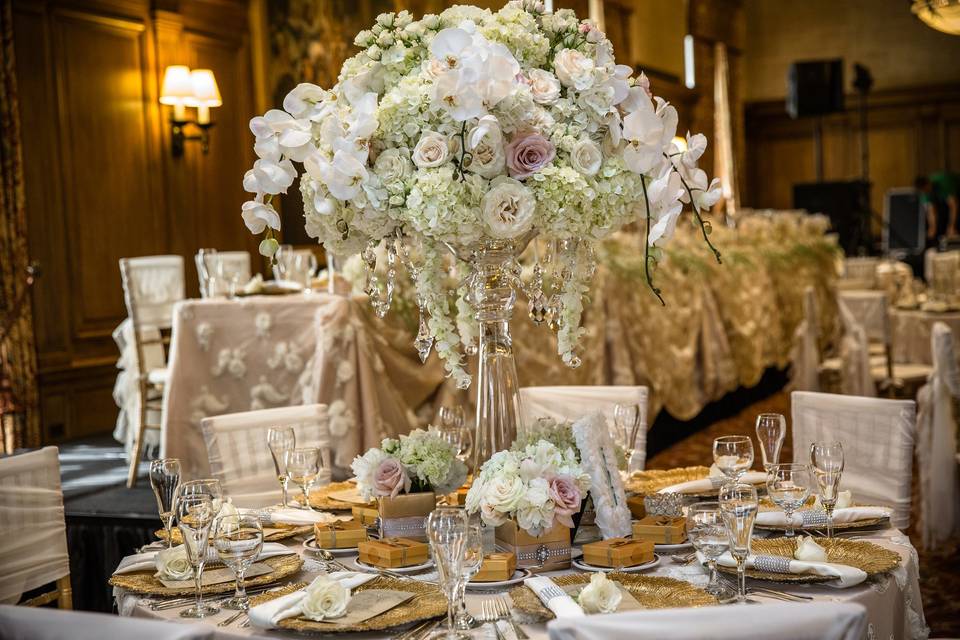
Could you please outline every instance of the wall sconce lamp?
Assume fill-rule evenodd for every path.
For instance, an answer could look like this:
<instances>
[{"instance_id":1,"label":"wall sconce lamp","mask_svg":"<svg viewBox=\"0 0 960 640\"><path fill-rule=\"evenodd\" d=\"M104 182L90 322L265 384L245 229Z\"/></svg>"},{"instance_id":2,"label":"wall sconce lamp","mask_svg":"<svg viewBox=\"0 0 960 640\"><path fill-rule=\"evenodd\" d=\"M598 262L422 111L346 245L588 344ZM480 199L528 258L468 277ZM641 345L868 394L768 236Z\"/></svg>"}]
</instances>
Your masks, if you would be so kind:
<instances>
[{"instance_id":1,"label":"wall sconce lamp","mask_svg":"<svg viewBox=\"0 0 960 640\"><path fill-rule=\"evenodd\" d=\"M214 74L211 69L195 69L191 71L186 65L171 65L166 68L161 92L160 103L173 106L173 115L170 121L171 129L171 149L174 157L183 156L185 141L196 140L200 141L202 153L207 153L209 149L209 130L215 125L210 120L210 108L222 106L222 101ZM188 119L186 115L186 107L196 107L197 115L195 120ZM199 134L188 135L185 130L191 123L201 130Z\"/></svg>"}]
</instances>

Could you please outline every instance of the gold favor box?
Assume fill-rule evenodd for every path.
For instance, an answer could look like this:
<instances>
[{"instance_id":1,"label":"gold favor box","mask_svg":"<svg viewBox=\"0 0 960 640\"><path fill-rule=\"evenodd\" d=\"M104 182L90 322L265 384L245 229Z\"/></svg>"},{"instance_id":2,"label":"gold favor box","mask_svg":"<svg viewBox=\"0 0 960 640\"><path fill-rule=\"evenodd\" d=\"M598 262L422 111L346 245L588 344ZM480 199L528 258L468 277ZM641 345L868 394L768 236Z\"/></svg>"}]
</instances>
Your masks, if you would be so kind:
<instances>
[{"instance_id":1,"label":"gold favor box","mask_svg":"<svg viewBox=\"0 0 960 640\"><path fill-rule=\"evenodd\" d=\"M374 525L379 516L379 512L377 508L364 506L353 506L351 510L354 521L365 526Z\"/></svg>"},{"instance_id":2,"label":"gold favor box","mask_svg":"<svg viewBox=\"0 0 960 640\"><path fill-rule=\"evenodd\" d=\"M357 547L359 543L367 539L367 532L365 526L353 520L328 523L315 523L314 530L316 543L319 547L327 549L340 549Z\"/></svg>"},{"instance_id":3,"label":"gold favor box","mask_svg":"<svg viewBox=\"0 0 960 640\"><path fill-rule=\"evenodd\" d=\"M479 571L471 580L474 582L492 582L508 580L512 578L516 570L517 561L515 554L508 552L499 552L489 554L485 556Z\"/></svg>"},{"instance_id":4,"label":"gold favor box","mask_svg":"<svg viewBox=\"0 0 960 640\"><path fill-rule=\"evenodd\" d=\"M633 523L633 539L646 540L658 544L679 544L685 542L687 538L686 529L686 521L684 517L647 516L639 521Z\"/></svg>"},{"instance_id":5,"label":"gold favor box","mask_svg":"<svg viewBox=\"0 0 960 640\"><path fill-rule=\"evenodd\" d=\"M419 492L408 494L402 494L395 497L384 497L378 498L378 506L381 536L385 538L398 537L422 541L426 541L426 517L436 508L436 498L434 492Z\"/></svg>"},{"instance_id":6,"label":"gold favor box","mask_svg":"<svg viewBox=\"0 0 960 640\"><path fill-rule=\"evenodd\" d=\"M359 559L368 564L385 568L398 568L417 565L425 563L429 556L429 546L425 543L415 540L400 538L385 538L380 540L369 540L360 542L358 546Z\"/></svg>"},{"instance_id":7,"label":"gold favor box","mask_svg":"<svg viewBox=\"0 0 960 640\"><path fill-rule=\"evenodd\" d=\"M558 523L538 537L533 536L519 527L515 520L511 520L495 529L495 536L498 547L513 553L516 557L517 566L539 572L568 568L571 560L570 529Z\"/></svg>"},{"instance_id":8,"label":"gold favor box","mask_svg":"<svg viewBox=\"0 0 960 640\"><path fill-rule=\"evenodd\" d=\"M644 495L637 495L635 496L631 496L627 498L627 505L634 520L641 520L646 517L646 512L644 500Z\"/></svg>"},{"instance_id":9,"label":"gold favor box","mask_svg":"<svg viewBox=\"0 0 960 640\"><path fill-rule=\"evenodd\" d=\"M584 561L595 566L620 568L631 567L650 562L654 559L654 543L647 540L637 540L625 538L614 538L591 543L584 544L582 548Z\"/></svg>"}]
</instances>

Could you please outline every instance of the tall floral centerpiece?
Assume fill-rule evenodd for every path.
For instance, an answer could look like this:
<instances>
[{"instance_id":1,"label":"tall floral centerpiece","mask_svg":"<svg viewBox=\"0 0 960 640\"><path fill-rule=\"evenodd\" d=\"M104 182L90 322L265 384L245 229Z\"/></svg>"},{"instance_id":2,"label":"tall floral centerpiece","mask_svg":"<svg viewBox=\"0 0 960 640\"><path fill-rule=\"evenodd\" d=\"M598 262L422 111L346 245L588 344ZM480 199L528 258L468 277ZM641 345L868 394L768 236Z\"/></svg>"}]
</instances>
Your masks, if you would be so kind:
<instances>
[{"instance_id":1,"label":"tall floral centerpiece","mask_svg":"<svg viewBox=\"0 0 960 640\"><path fill-rule=\"evenodd\" d=\"M255 196L243 205L242 217L253 234L266 233L259 250L268 257L277 252L280 218L272 204L273 197L287 191L300 171L306 231L335 256L362 255L368 272L367 295L378 314L385 315L392 301L399 267L403 266L414 282L420 318L415 345L422 359L434 348L461 389L471 385L463 354L479 353L475 464L514 441L521 412L509 327L518 291L527 297L531 320L546 323L557 332L559 357L576 368L582 303L595 267L594 245L626 224L640 220L645 230L646 277L656 296L651 274L663 244L671 238L684 203L689 203L708 243L709 224L699 214L718 200L721 190L696 165L706 146L705 136L688 134L684 151L673 145L678 119L676 109L651 93L647 77L615 62L611 42L590 21L580 21L571 10L546 13L540 0L514 0L496 12L460 5L415 21L408 12L381 14L372 28L356 35L359 53L346 61L332 90L302 83L287 95L282 106L250 121L258 159L244 177L244 188ZM518 256L533 239L537 244L531 282L521 282ZM385 254L386 273L376 275L378 249Z\"/></svg>"}]
</instances>

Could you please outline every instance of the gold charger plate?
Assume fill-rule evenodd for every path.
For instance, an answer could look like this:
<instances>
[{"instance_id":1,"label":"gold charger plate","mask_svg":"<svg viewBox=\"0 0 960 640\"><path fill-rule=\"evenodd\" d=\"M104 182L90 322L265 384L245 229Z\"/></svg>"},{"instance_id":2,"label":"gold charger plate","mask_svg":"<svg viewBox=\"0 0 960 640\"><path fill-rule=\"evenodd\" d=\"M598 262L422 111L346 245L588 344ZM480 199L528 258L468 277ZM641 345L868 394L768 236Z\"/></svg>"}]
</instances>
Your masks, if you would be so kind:
<instances>
[{"instance_id":1,"label":"gold charger plate","mask_svg":"<svg viewBox=\"0 0 960 640\"><path fill-rule=\"evenodd\" d=\"M861 569L870 577L885 573L897 567L901 562L900 555L888 549L867 541L836 538L832 539L818 539L817 543L826 550L829 562L846 565ZM796 542L801 537L791 538L780 538L756 539L751 542L751 553L756 554L773 555L793 559ZM789 574L766 572L748 569L745 576L755 579L778 582L808 583L829 582L834 578L809 574ZM728 573L736 574L736 568L717 566L718 570Z\"/></svg>"},{"instance_id":2,"label":"gold charger plate","mask_svg":"<svg viewBox=\"0 0 960 640\"><path fill-rule=\"evenodd\" d=\"M264 536L264 542L276 542L292 538L301 535L310 535L313 531L313 525L303 525L285 524L282 523L278 524L262 525L266 528L280 529L280 531L276 531ZM181 532L175 526L172 530L172 538L175 546L183 543ZM166 529L160 529L155 532L156 537L162 540L166 540Z\"/></svg>"},{"instance_id":3,"label":"gold charger plate","mask_svg":"<svg viewBox=\"0 0 960 640\"><path fill-rule=\"evenodd\" d=\"M836 523L833 528L836 531L860 529L873 527L885 523L889 523L889 517L877 517L843 523ZM759 499L760 511L781 510L767 497ZM767 531L785 531L787 527L779 526L755 524L755 529ZM826 531L826 525L820 526L796 527L794 531L803 532ZM805 502L808 507L812 508L815 503L815 498L811 497ZM857 504L856 506L869 506L865 505Z\"/></svg>"},{"instance_id":4,"label":"gold charger plate","mask_svg":"<svg viewBox=\"0 0 960 640\"><path fill-rule=\"evenodd\" d=\"M704 466L692 466L663 470L657 469L634 472L626 484L626 491L646 495L655 493L667 487L684 482L703 479L709 476L709 468ZM684 496L697 497L717 496L717 491L698 494L683 494Z\"/></svg>"},{"instance_id":5,"label":"gold charger plate","mask_svg":"<svg viewBox=\"0 0 960 640\"><path fill-rule=\"evenodd\" d=\"M351 481L345 481L343 482L334 482L311 491L309 498L311 506L317 509L326 510L344 510L349 511L355 506L360 506L349 503L329 497L331 493L352 489L356 487L356 483ZM375 507L375 503L369 503L369 507Z\"/></svg>"},{"instance_id":6,"label":"gold charger plate","mask_svg":"<svg viewBox=\"0 0 960 640\"><path fill-rule=\"evenodd\" d=\"M196 592L193 587L182 589L165 587L154 575L154 571L143 571L134 573L115 575L109 579L109 584L133 592L142 594L168 596L177 596L192 595ZM302 558L295 554L276 556L261 561L273 567L273 572L245 580L244 584L246 588L270 584L276 582L299 572L303 564ZM231 580L226 582L204 586L201 591L205 595L209 595L232 592L235 587L235 581Z\"/></svg>"},{"instance_id":7,"label":"gold charger plate","mask_svg":"<svg viewBox=\"0 0 960 640\"><path fill-rule=\"evenodd\" d=\"M279 628L305 632L313 632L326 634L365 631L381 631L446 615L447 601L438 588L415 580L407 580L383 576L379 576L351 591L360 592L370 589L396 590L415 594L413 598L393 608L374 617L354 625L339 626L323 622L317 622L301 617L282 620L277 624ZM298 583L251 598L251 606L259 605L307 586L306 583Z\"/></svg>"},{"instance_id":8,"label":"gold charger plate","mask_svg":"<svg viewBox=\"0 0 960 640\"><path fill-rule=\"evenodd\" d=\"M608 573L608 578L617 582L633 595L643 608L650 609L697 607L717 604L716 598L700 588L689 583L668 577L646 576L621 573ZM538 596L528 586L522 585L509 590L509 594L516 610L540 620L549 620L555 617L553 613L543 605ZM564 586L589 583L592 573L583 573L553 577L553 581L559 586Z\"/></svg>"}]
</instances>

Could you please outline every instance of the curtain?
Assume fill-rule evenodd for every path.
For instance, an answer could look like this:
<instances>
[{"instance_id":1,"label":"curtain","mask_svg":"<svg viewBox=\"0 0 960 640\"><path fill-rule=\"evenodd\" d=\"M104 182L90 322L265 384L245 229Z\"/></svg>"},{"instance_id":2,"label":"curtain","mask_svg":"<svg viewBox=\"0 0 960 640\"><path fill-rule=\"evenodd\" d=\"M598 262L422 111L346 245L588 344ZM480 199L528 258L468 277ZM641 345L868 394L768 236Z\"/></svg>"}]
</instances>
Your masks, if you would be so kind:
<instances>
[{"instance_id":1,"label":"curtain","mask_svg":"<svg viewBox=\"0 0 960 640\"><path fill-rule=\"evenodd\" d=\"M0 449L9 452L11 448L40 446L41 441L36 380L36 358L29 297L17 308L27 286L28 251L17 89L15 69L12 0L0 0L0 128L0 239L0 327L6 326L15 312L10 329L0 344L0 393L6 392L0 403L5 404L7 412L0 423L3 430Z\"/></svg>"}]
</instances>

